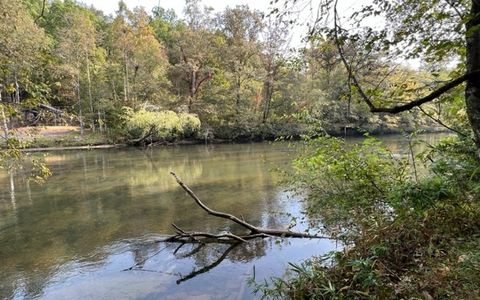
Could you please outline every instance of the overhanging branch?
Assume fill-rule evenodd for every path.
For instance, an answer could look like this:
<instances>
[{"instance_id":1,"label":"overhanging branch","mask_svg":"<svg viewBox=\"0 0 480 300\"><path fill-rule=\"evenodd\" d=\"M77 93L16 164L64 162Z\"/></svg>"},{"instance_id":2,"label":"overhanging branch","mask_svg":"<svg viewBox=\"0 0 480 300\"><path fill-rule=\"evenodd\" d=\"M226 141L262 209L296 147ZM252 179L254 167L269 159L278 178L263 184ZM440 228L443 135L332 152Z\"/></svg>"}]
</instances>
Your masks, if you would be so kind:
<instances>
[{"instance_id":1,"label":"overhanging branch","mask_svg":"<svg viewBox=\"0 0 480 300\"><path fill-rule=\"evenodd\" d=\"M432 101L459 85L475 76L480 75L480 70L476 70L465 74L457 78L452 80L424 97L402 104L391 107L376 107L363 89L355 75L350 64L347 60L338 35L338 31L340 27L338 23L338 17L337 6L338 0L336 0L334 6L334 35L335 43L341 59L353 84L357 89L362 99L373 113L386 113L395 114L406 111Z\"/></svg>"},{"instance_id":2,"label":"overhanging branch","mask_svg":"<svg viewBox=\"0 0 480 300\"><path fill-rule=\"evenodd\" d=\"M427 96L420 98L404 104L395 106L388 108L382 107L378 108L374 107L370 109L373 112L382 112L394 114L409 110L415 107L418 107L426 103L431 102L450 90L466 81L476 75L480 74L480 70L478 70L473 72L465 74L451 81L427 95Z\"/></svg>"}]
</instances>

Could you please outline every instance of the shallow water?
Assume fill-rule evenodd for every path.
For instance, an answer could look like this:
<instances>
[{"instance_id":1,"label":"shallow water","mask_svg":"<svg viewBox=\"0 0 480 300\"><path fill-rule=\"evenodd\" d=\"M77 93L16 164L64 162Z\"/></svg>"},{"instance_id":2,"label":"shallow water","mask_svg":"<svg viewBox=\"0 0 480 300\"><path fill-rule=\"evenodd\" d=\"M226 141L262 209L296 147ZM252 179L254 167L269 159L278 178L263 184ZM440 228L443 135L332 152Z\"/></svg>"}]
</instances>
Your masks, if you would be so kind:
<instances>
[{"instance_id":1,"label":"shallow water","mask_svg":"<svg viewBox=\"0 0 480 300\"><path fill-rule=\"evenodd\" d=\"M193 245L186 245L177 250L179 245L153 242L173 232L171 222L187 230L215 232L227 231L242 232L241 228L226 221L208 216L183 192L169 173L174 170L197 194L206 204L215 209L235 214L255 225L274 228L287 228L292 216L301 217L302 205L299 196L293 196L278 185L277 176L273 169L287 167L295 152L285 143L262 143L256 144L169 147L144 150L134 149L54 152L46 155L45 159L54 175L43 185L28 183L19 173L12 177L0 172L0 298L9 299L35 298L44 299L254 299L246 280L254 275L257 281L284 274L288 261L295 262L336 249L337 245L329 240L283 239L265 239L234 247L227 245L209 245L200 249ZM405 150L406 141L402 137L392 136L386 138L387 144L398 153ZM299 221L295 229L302 230L305 224ZM136 265L133 270L124 270Z\"/></svg>"}]
</instances>

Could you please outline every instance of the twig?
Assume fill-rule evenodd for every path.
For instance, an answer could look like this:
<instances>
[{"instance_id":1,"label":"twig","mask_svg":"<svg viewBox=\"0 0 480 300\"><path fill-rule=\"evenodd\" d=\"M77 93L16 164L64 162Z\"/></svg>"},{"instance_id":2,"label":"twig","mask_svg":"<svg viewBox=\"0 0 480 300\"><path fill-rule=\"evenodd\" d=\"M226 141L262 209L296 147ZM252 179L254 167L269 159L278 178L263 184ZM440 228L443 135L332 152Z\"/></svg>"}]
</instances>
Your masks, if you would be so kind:
<instances>
[{"instance_id":1,"label":"twig","mask_svg":"<svg viewBox=\"0 0 480 300\"><path fill-rule=\"evenodd\" d=\"M463 137L468 137L468 135L460 131L445 124L441 119L437 118L436 118L432 115L428 113L420 106L418 107L421 112L435 122L447 129L454 132Z\"/></svg>"}]
</instances>

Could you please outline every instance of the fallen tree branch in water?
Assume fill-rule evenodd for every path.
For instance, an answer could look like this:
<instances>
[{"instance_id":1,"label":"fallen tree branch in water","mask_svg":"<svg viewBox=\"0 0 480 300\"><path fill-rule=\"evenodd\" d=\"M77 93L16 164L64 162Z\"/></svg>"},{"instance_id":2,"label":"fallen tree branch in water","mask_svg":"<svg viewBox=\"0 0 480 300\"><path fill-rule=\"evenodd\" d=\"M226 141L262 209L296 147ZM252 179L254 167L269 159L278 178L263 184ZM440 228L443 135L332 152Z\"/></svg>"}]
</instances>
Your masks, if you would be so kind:
<instances>
[{"instance_id":1,"label":"fallen tree branch in water","mask_svg":"<svg viewBox=\"0 0 480 300\"><path fill-rule=\"evenodd\" d=\"M251 231L245 235L237 235L230 233L215 234L204 232L187 232L176 225L172 224L176 231L176 235L168 237L161 242L201 243L230 243L247 242L252 239L258 238L273 237L311 238L317 238L331 239L330 237L308 234L308 233L277 229L263 228L255 226L231 214L214 210L205 205L193 191L183 182L179 178L173 171L171 175L175 178L178 183L196 203L199 206L210 215L229 220Z\"/></svg>"}]
</instances>

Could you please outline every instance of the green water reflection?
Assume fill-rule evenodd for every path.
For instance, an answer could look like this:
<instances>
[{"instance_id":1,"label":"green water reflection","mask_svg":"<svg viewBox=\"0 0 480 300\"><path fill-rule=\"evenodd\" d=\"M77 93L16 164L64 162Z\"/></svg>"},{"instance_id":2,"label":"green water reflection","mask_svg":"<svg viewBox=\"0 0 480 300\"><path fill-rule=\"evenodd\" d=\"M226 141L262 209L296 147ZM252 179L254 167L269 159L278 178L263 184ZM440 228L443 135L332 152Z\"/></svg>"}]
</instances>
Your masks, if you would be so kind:
<instances>
[{"instance_id":1,"label":"green water reflection","mask_svg":"<svg viewBox=\"0 0 480 300\"><path fill-rule=\"evenodd\" d=\"M172 232L170 224L174 222L185 229L215 232L240 229L227 222L207 216L184 193L168 173L173 170L212 208L242 216L251 223L266 227L281 228L288 225L289 218L285 213L300 215L301 205L298 199L286 193L276 183L276 176L270 169L288 166L294 152L287 143L169 147L146 150L131 149L50 153L45 158L54 175L43 185L29 184L21 174L0 174L0 298L94 299L185 299L190 297L205 299L249 299L253 297L245 283L255 264L258 276L282 275L286 262L299 260L334 249L336 245L329 241L313 241L301 240L289 241L263 240L229 250L225 259L213 269L188 280L178 281L216 261L227 250L228 246L207 247L189 256L195 249L187 245L174 254L176 246L150 243L154 239ZM391 136L386 141L397 152L402 152L406 144L405 138ZM138 262L144 271L121 271Z\"/></svg>"}]
</instances>

